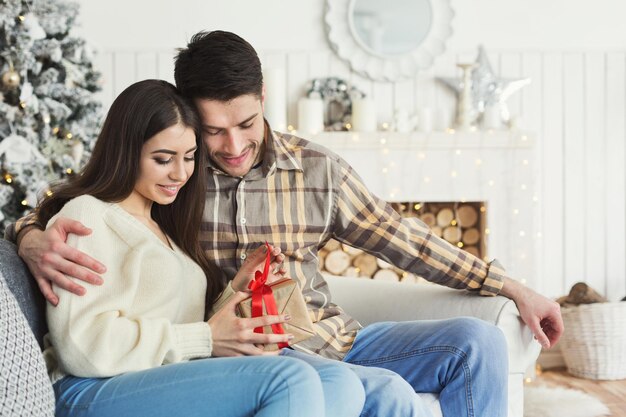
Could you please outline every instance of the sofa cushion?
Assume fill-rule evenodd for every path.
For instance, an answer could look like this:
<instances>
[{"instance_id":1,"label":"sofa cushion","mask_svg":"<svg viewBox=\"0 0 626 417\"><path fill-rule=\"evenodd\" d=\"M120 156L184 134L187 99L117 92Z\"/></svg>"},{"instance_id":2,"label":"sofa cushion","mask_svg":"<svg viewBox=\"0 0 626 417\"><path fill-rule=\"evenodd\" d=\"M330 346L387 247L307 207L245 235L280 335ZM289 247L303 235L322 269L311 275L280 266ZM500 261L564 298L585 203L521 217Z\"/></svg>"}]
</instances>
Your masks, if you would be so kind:
<instances>
[{"instance_id":1,"label":"sofa cushion","mask_svg":"<svg viewBox=\"0 0 626 417\"><path fill-rule=\"evenodd\" d=\"M0 239L0 272L4 277L5 283L13 294L27 321L40 347L43 348L43 338L48 331L45 316L45 311L46 307L45 302L36 282L30 273L27 267L17 253L16 246L12 243L4 239Z\"/></svg>"},{"instance_id":2,"label":"sofa cushion","mask_svg":"<svg viewBox=\"0 0 626 417\"><path fill-rule=\"evenodd\" d=\"M52 386L48 377L42 353L25 317L12 293L9 289L0 271L0 416L54 416L55 401ZM0 264L4 264L4 259L0 256Z\"/></svg>"}]
</instances>

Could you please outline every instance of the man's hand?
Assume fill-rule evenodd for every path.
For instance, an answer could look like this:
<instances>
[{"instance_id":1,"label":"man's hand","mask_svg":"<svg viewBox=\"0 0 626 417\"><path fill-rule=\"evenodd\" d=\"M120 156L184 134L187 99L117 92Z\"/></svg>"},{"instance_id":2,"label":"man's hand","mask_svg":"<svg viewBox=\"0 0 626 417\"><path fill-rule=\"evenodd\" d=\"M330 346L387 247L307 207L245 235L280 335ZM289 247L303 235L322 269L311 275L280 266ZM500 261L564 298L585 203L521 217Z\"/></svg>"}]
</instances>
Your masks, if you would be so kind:
<instances>
[{"instance_id":1,"label":"man's hand","mask_svg":"<svg viewBox=\"0 0 626 417\"><path fill-rule=\"evenodd\" d=\"M238 291L249 292L248 287L249 282L255 278L256 271L263 271L267 250L266 245L260 246L248 256L234 278L231 283L233 290ZM286 271L280 267L284 261L285 258L281 251L280 247L275 247L269 244L270 252L270 258L271 262L270 267L270 273L267 280L267 285L283 277Z\"/></svg>"},{"instance_id":2,"label":"man's hand","mask_svg":"<svg viewBox=\"0 0 626 417\"><path fill-rule=\"evenodd\" d=\"M509 278L506 278L502 289L501 294L513 300L516 304L523 320L529 327L542 347L547 349L553 347L558 341L564 330L559 304L541 295L529 288L524 286L520 283Z\"/></svg>"},{"instance_id":3,"label":"man's hand","mask_svg":"<svg viewBox=\"0 0 626 417\"><path fill-rule=\"evenodd\" d=\"M218 357L252 355L277 355L281 350L265 352L262 346L266 344L276 344L282 342L288 342L294 337L289 334L266 334L254 333L254 328L279 323L285 323L290 317L283 315L265 316L253 318L238 318L235 313L237 304L247 298L249 294L242 292L237 292L222 308L209 319L208 323L211 328L213 345L212 356Z\"/></svg>"},{"instance_id":4,"label":"man's hand","mask_svg":"<svg viewBox=\"0 0 626 417\"><path fill-rule=\"evenodd\" d=\"M89 235L92 231L78 222L70 219L58 218L48 230L30 229L21 239L18 252L35 278L42 293L49 302L56 306L58 302L58 297L52 290L51 282L68 291L82 296L85 292L85 288L68 279L65 275L77 278L83 281L96 285L102 284L102 280L98 273L103 273L107 270L101 263L72 247L66 244L67 236L71 233L82 236Z\"/></svg>"}]
</instances>

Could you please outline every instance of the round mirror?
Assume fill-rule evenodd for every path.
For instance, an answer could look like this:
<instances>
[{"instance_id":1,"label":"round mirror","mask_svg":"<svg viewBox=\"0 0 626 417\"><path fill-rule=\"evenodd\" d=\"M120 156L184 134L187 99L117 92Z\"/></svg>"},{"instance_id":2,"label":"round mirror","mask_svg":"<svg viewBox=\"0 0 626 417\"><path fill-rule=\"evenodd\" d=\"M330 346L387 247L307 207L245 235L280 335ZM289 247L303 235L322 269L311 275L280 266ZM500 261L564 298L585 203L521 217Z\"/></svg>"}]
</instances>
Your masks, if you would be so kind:
<instances>
[{"instance_id":1,"label":"round mirror","mask_svg":"<svg viewBox=\"0 0 626 417\"><path fill-rule=\"evenodd\" d=\"M381 81L396 81L415 76L418 70L430 67L436 57L445 51L445 43L452 33L451 22L454 15L448 0L326 0L326 11L325 18L328 40L338 56L348 62L352 70L371 79Z\"/></svg>"},{"instance_id":2,"label":"round mirror","mask_svg":"<svg viewBox=\"0 0 626 417\"><path fill-rule=\"evenodd\" d=\"M386 0L383 6L379 0L353 0L350 7L349 18L352 32L356 39L365 48L370 50L374 54L385 56L391 56L408 53L418 47L425 39L432 26L432 10L429 0Z\"/></svg>"}]
</instances>

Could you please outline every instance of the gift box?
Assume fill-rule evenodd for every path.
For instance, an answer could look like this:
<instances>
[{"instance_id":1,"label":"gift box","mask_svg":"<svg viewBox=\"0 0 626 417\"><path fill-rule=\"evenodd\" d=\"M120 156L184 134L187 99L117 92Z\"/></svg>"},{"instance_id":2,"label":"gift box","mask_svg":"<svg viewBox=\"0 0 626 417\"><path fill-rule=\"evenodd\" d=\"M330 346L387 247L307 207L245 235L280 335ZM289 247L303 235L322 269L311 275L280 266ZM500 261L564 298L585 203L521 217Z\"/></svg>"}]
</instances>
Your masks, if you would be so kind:
<instances>
[{"instance_id":1,"label":"gift box","mask_svg":"<svg viewBox=\"0 0 626 417\"><path fill-rule=\"evenodd\" d=\"M256 298L257 297L262 299L262 314L253 315L252 309L253 299L255 296L254 289L252 296L240 302L238 306L238 312L241 317L256 317L262 315L287 314L292 317L288 322L280 324L283 331L278 330L276 325L272 326L266 326L255 329L258 333L278 333L291 334L295 337L288 343L295 344L311 337L315 335L312 322L307 309L304 299L297 283L293 279L285 278L268 285L264 285L264 290L257 290ZM268 311L267 297L273 297L276 308L276 312ZM280 346L276 344L269 344L265 346L264 350L269 351L276 350L284 346Z\"/></svg>"},{"instance_id":2,"label":"gift box","mask_svg":"<svg viewBox=\"0 0 626 417\"><path fill-rule=\"evenodd\" d=\"M254 328L254 332L258 333L291 334L295 337L289 342L295 344L314 335L313 325L309 315L301 292L296 282L287 278L279 280L271 284L267 284L271 262L271 248L266 241L266 257L263 271L255 271L255 277L248 285L252 295L238 304L238 312L241 317L253 318L268 315L289 314L291 318L288 323L278 323L268 326ZM287 347L288 343L266 344L264 350L271 351Z\"/></svg>"}]
</instances>

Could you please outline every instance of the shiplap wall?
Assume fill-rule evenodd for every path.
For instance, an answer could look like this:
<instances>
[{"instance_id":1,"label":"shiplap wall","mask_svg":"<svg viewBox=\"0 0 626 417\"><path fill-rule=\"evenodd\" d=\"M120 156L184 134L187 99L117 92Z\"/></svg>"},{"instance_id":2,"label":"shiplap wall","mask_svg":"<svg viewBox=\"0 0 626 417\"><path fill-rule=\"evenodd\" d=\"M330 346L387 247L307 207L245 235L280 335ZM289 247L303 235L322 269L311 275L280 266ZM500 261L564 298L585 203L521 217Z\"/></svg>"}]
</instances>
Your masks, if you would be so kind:
<instances>
[{"instance_id":1,"label":"shiplap wall","mask_svg":"<svg viewBox=\"0 0 626 417\"><path fill-rule=\"evenodd\" d=\"M621 51L500 51L490 51L489 56L494 71L504 78L531 77L532 83L506 101L513 115L519 116L522 128L535 133L535 192L538 197L534 214L535 226L534 236L538 276L533 279L538 290L549 296L563 295L576 281L585 281L614 301L626 295L626 84L626 53ZM395 109L404 108L411 113L423 106L454 114L455 97L434 80L434 76L460 76L456 62L475 60L476 51L449 52L436 60L433 67L410 80L394 83L372 82L354 73L330 51L259 51L264 67L281 67L286 71L288 123L297 126L296 103L311 78L327 76L342 77L376 99L379 121L391 120ZM116 50L99 53L96 64L104 75L101 97L106 106L123 89L134 81L147 78L173 79L173 50Z\"/></svg>"}]
</instances>

